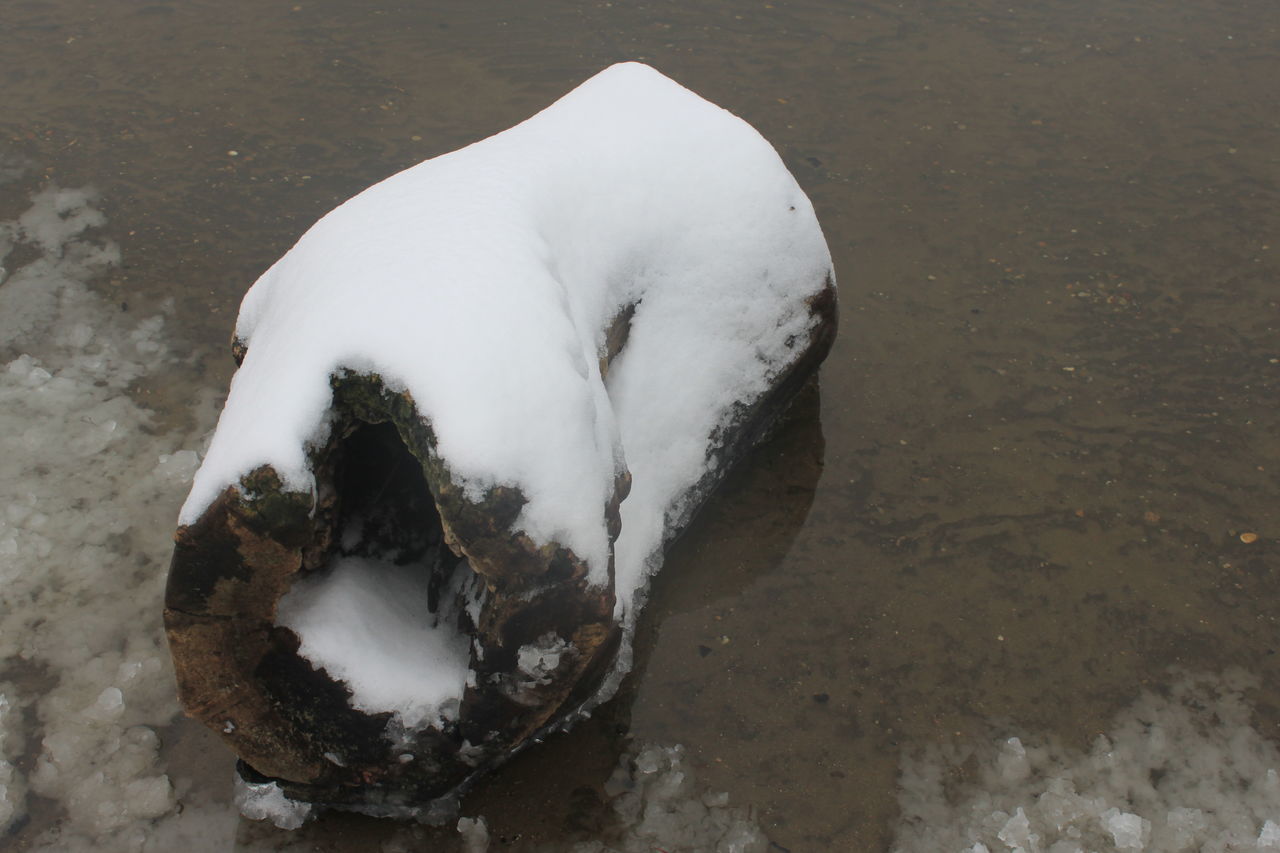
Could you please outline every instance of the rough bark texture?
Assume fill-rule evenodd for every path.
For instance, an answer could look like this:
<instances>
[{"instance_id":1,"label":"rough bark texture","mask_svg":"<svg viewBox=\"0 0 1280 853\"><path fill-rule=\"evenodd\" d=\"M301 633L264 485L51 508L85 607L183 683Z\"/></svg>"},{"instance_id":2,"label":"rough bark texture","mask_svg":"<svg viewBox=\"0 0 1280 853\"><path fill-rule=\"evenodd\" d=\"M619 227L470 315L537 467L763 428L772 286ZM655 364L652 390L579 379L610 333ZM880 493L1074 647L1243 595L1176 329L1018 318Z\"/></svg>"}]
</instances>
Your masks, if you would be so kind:
<instances>
[{"instance_id":1,"label":"rough bark texture","mask_svg":"<svg viewBox=\"0 0 1280 853\"><path fill-rule=\"evenodd\" d=\"M243 761L243 774L274 779L293 799L390 813L399 807L421 805L454 790L569 714L594 693L614 657L621 631L613 619L612 565L607 587L587 584L587 565L570 550L553 544L541 547L510 529L525 500L516 488L496 487L477 501L469 500L437 452L433 431L407 394L390 391L377 376L344 373L333 377L333 427L330 440L311 455L317 493L287 492L275 471L264 465L224 491L195 523L178 529L166 596L165 619L182 702L188 712L221 734ZM368 536L425 562L435 591L456 571L472 572L485 593L477 621L458 606L459 625L472 636L473 685L466 690L457 719L442 729L389 737L390 714L368 714L351 708L349 690L298 655L298 637L276 623L277 604L295 580L324 567L334 554L339 532L357 509L375 506L379 516ZM815 321L807 340L795 340L796 357L763 397L744 406L713 438L713 468L684 501L680 517L667 520L673 535L681 530L732 464L765 435L827 354L835 333L835 290L831 281L808 305ZM518 673L518 651L550 635L571 646L549 678L531 680ZM616 317L601 357L605 365L623 348L633 308ZM619 532L619 507L631 485L625 473L602 511L612 537ZM369 480L368 470L379 471L379 484Z\"/></svg>"},{"instance_id":2,"label":"rough bark texture","mask_svg":"<svg viewBox=\"0 0 1280 853\"><path fill-rule=\"evenodd\" d=\"M259 468L225 491L195 524L178 529L166 596L166 623L182 702L189 713L220 733L253 771L278 780L291 796L333 804L387 806L424 802L448 792L479 768L494 763L550 722L582 684L595 683L606 668L617 638L612 587L587 584L587 566L565 547L540 547L509 530L524 501L517 489L495 488L476 503L467 499L436 452L432 431L406 394L389 392L377 377L347 374L333 378L335 425L332 439L314 455L317 495L288 492L270 467ZM409 488L393 488L390 496L408 504L398 515L392 506L382 547L441 551L433 572L472 571L487 588L477 625L460 609L459 618L474 639L472 659L477 685L467 689L457 723L393 742L386 735L390 714L365 714L350 707L348 690L297 654L298 637L276 623L276 605L296 578L323 567L331 555L336 534L363 485L346 468L365 467L379 444L410 457ZM547 684L516 683L517 651L551 633L573 645ZM615 512L628 484L620 478L614 501L601 513Z\"/></svg>"}]
</instances>

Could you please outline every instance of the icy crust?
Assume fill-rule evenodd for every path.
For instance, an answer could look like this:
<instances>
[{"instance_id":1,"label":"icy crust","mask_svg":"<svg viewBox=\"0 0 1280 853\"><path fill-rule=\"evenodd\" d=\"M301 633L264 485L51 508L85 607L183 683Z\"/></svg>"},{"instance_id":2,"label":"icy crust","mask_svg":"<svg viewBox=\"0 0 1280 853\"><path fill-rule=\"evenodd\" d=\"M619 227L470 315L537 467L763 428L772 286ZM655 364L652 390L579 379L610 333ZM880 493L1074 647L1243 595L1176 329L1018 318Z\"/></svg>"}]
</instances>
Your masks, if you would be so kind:
<instances>
[{"instance_id":1,"label":"icy crust","mask_svg":"<svg viewBox=\"0 0 1280 853\"><path fill-rule=\"evenodd\" d=\"M457 717L458 699L464 692L469 674L470 641L447 611L432 621L422 617L429 612L429 595L421 565L398 565L368 558L347 557L337 560L327 573L298 581L279 602L278 623L293 630L301 640L300 653L309 660L322 661L329 675L346 683L352 689L352 706L371 713L393 711L406 730L439 724ZM457 572L454 577L471 577L470 572Z\"/></svg>"},{"instance_id":2,"label":"icy crust","mask_svg":"<svg viewBox=\"0 0 1280 853\"><path fill-rule=\"evenodd\" d=\"M187 487L199 460L192 450L180 450L184 437L155 434L150 413L129 399L127 387L171 360L163 338L164 314L141 317L104 302L86 283L119 260L118 248L92 231L105 222L91 191L48 187L32 197L30 207L16 220L0 222L0 480L5 487L0 499L0 655L8 680L0 686L0 832L16 830L21 850L141 850L153 820L173 812L177 791L159 764L158 726L170 724L178 712L159 616L172 507ZM56 804L32 812L24 825L30 793Z\"/></svg>"},{"instance_id":3,"label":"icy crust","mask_svg":"<svg viewBox=\"0 0 1280 853\"><path fill-rule=\"evenodd\" d=\"M307 448L325 439L331 375L341 369L378 373L391 385L408 391L435 431L438 453L475 496L494 485L517 486L528 500L515 524L539 543L559 542L588 562L595 582L606 582L611 550L603 511L624 465L634 476L617 551L617 593L622 614L661 540L666 513L702 475L713 430L729 421L735 404L757 399L795 354L788 346L810 328L806 299L819 291L831 272L829 254L810 204L771 147L749 125L648 68L632 62L605 70L536 116L501 134L409 169L365 191L324 217L251 288L242 305L236 334L249 350L233 382L215 438L181 514L181 524L193 523L221 491L261 464L273 465L289 490L312 490ZM609 321L630 305L637 305L623 354L604 380L598 363Z\"/></svg>"},{"instance_id":4,"label":"icy crust","mask_svg":"<svg viewBox=\"0 0 1280 853\"><path fill-rule=\"evenodd\" d=\"M1012 736L976 750L933 748L903 761L899 802L903 817L893 850L897 853L1201 853L1280 852L1280 750L1250 726L1251 711L1241 695L1257 680L1236 670L1223 677L1182 677L1165 698L1148 692L1115 719L1111 731L1098 737L1087 753ZM978 768L970 785L956 791L949 780Z\"/></svg>"}]
</instances>

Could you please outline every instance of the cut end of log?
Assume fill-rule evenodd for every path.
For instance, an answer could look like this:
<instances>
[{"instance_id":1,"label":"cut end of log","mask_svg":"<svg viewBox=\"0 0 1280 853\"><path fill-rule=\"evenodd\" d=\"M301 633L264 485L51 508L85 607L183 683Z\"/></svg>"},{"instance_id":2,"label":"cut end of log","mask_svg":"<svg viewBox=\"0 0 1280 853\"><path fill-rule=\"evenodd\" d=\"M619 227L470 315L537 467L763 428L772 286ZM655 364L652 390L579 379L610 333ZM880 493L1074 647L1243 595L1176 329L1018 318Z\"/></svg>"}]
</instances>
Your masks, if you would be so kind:
<instances>
[{"instance_id":1,"label":"cut end of log","mask_svg":"<svg viewBox=\"0 0 1280 853\"><path fill-rule=\"evenodd\" d=\"M178 529L166 597L166 624L182 701L188 712L222 735L253 772L276 781L289 797L349 807L430 801L449 793L471 776L499 762L588 696L607 670L621 631L613 619L613 585L591 585L585 563L565 547L540 547L511 527L524 501L515 488L493 488L479 501L469 500L435 452L434 435L407 394L388 391L378 377L345 373L334 378L334 425L329 443L313 452L314 492L287 491L278 473L264 465L225 490L195 523ZM362 704L349 683L303 655L299 633L281 623L280 604L293 589L323 578L338 562L363 559L415 580L423 594L411 619L448 625L462 641L468 678L440 718L406 727L402 714ZM621 476L608 510L615 515L630 480Z\"/></svg>"}]
</instances>

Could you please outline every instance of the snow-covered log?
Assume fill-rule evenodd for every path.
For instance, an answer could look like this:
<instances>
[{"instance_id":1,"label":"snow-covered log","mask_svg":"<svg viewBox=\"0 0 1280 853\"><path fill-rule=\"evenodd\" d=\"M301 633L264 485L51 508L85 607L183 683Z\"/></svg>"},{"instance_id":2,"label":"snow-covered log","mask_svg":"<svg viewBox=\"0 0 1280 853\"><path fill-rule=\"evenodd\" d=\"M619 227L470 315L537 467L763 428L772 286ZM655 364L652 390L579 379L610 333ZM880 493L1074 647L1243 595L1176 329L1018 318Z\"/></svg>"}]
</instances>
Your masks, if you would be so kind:
<instances>
[{"instance_id":1,"label":"snow-covered log","mask_svg":"<svg viewBox=\"0 0 1280 853\"><path fill-rule=\"evenodd\" d=\"M180 518L166 601L166 622L184 706L230 742L256 786L275 782L288 798L393 814L452 793L535 737L612 694L627 669L638 602L665 549L735 460L761 438L825 357L835 333L835 289L829 254L811 205L773 149L749 125L641 64L623 64L604 71L534 117L494 137L413 167L370 188L324 217L250 289L241 306L233 348L240 363L217 429Z\"/></svg>"}]
</instances>

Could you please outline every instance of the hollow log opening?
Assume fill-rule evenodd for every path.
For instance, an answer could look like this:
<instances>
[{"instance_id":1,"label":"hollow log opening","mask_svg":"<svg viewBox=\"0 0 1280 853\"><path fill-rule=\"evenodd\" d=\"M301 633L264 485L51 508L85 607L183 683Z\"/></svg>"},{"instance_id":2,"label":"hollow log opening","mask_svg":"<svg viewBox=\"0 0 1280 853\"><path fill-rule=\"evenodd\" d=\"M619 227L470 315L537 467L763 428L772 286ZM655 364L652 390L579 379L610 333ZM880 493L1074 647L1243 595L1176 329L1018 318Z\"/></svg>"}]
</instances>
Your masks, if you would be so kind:
<instances>
[{"instance_id":1,"label":"hollow log opening","mask_svg":"<svg viewBox=\"0 0 1280 853\"><path fill-rule=\"evenodd\" d=\"M341 555L372 557L399 565L422 563L431 575L431 586L438 592L439 586L459 561L443 544L443 532L440 517L418 461L401 440L397 429L391 422L373 423L356 422L334 450L331 462L333 470L332 484L336 500L334 552Z\"/></svg>"},{"instance_id":2,"label":"hollow log opening","mask_svg":"<svg viewBox=\"0 0 1280 853\"><path fill-rule=\"evenodd\" d=\"M385 814L425 805L462 787L562 720L598 687L620 642L611 583L593 586L586 563L563 546L538 544L513 526L526 499L518 489L496 485L477 497L459 484L435 450L435 436L407 393L388 391L378 376L344 373L333 377L332 429L325 443L309 448L314 490L288 489L275 470L265 464L226 489L196 522L179 529L166 597L166 619L183 705L222 735L240 754L244 779L272 779L292 799ZM613 531L628 481L623 475L605 512Z\"/></svg>"},{"instance_id":3,"label":"hollow log opening","mask_svg":"<svg viewBox=\"0 0 1280 853\"><path fill-rule=\"evenodd\" d=\"M466 686L473 626L466 606L482 594L482 586L463 560L445 544L440 516L418 460L406 447L393 423L353 422L331 447L326 464L317 470L317 492L322 510L318 540L328 547L313 552L278 605L276 623L297 638L287 644L313 668L351 692L347 705L367 716L396 715L395 725L410 731L455 721ZM296 721L305 729L318 719L308 713Z\"/></svg>"}]
</instances>

